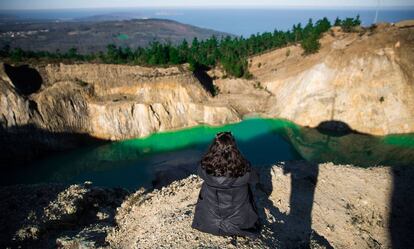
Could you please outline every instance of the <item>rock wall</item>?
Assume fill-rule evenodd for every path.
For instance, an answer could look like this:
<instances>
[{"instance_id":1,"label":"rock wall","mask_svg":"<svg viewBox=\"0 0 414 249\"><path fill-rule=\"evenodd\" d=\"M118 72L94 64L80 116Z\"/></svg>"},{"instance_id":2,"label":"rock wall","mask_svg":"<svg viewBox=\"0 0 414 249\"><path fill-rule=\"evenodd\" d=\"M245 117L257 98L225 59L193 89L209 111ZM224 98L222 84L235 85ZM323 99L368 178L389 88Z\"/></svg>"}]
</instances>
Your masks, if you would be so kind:
<instances>
[{"instance_id":1,"label":"rock wall","mask_svg":"<svg viewBox=\"0 0 414 249\"><path fill-rule=\"evenodd\" d=\"M210 103L211 96L203 88L197 80L186 67L174 67L163 69L121 65L95 65L91 64L69 65L59 64L36 68L43 78L43 83L40 90L28 96L22 95L13 87L13 83L5 71L0 70L0 120L1 132L0 161L11 161L20 163L19 157L24 161L52 150L60 150L77 147L86 143L111 140L120 140L147 136L155 132L184 128L201 124L220 125L240 121L240 116L233 108L219 103Z\"/></svg>"},{"instance_id":2,"label":"rock wall","mask_svg":"<svg viewBox=\"0 0 414 249\"><path fill-rule=\"evenodd\" d=\"M17 126L24 125L30 122L30 118L29 103L26 99L16 92L16 90L9 84L10 83L0 79L0 119L2 128L7 128Z\"/></svg>"},{"instance_id":3,"label":"rock wall","mask_svg":"<svg viewBox=\"0 0 414 249\"><path fill-rule=\"evenodd\" d=\"M353 129L361 132L378 135L414 132L414 27L406 27L402 28L386 25L371 31L367 30L362 33L343 33L336 30L326 34L321 40L322 46L319 53L304 57L301 48L296 45L252 58L251 67L253 74L262 85L274 95L274 104L267 112L268 116L285 118L303 126L317 127L322 121L334 120L346 123Z\"/></svg>"},{"instance_id":4,"label":"rock wall","mask_svg":"<svg viewBox=\"0 0 414 249\"><path fill-rule=\"evenodd\" d=\"M118 140L146 136L154 132L182 128L202 124L217 125L240 121L239 117L235 110L226 106L208 104L209 95L186 68L180 68L176 67L164 69L146 68L135 66L80 64L82 65L49 65L44 68L44 75L45 83L40 91L31 95L27 98L23 98L13 91L7 82L2 82L2 105L6 106L2 108L3 128L24 125L30 123L43 130L54 132L84 133L96 138L107 140ZM32 108L27 107L29 102L33 104ZM19 117L16 122L14 116Z\"/></svg>"}]
</instances>

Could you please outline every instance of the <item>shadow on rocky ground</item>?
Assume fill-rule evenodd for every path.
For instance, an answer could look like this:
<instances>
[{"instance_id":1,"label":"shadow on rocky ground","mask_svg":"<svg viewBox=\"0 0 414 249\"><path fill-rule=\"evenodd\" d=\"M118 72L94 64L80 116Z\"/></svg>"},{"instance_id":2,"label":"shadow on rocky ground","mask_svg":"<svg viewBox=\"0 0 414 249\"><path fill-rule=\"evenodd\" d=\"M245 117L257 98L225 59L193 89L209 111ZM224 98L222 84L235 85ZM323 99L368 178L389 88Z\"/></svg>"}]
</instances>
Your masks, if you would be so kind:
<instances>
[{"instance_id":1,"label":"shadow on rocky ground","mask_svg":"<svg viewBox=\"0 0 414 249\"><path fill-rule=\"evenodd\" d=\"M260 183L252 189L255 197L262 226L261 234L257 240L241 237L213 236L191 228L194 207L202 180L194 175L153 191L145 191L137 192L129 197L118 211L117 216L117 228L110 233L107 239L111 246L116 246L128 248L132 245L137 245L141 248L155 248L162 246L173 248L333 248L326 238L312 228L312 219L311 215L314 198L316 182L318 171L318 165L311 165L303 161L294 161L280 164L286 176L292 179L292 189L290 201L290 213L282 212L276 205L279 205L272 194L279 189L272 189L275 179L273 171L275 166L263 166L259 168Z\"/></svg>"},{"instance_id":2,"label":"shadow on rocky ground","mask_svg":"<svg viewBox=\"0 0 414 249\"><path fill-rule=\"evenodd\" d=\"M69 187L54 184L20 185L1 188L0 195L1 200L0 207L0 244L6 247L41 248L53 248L57 246L74 248L79 246L96 247L105 245L105 238L108 230L115 225L114 220L116 208L119 207L128 193L121 189L108 189L93 187L87 184L83 185L73 185Z\"/></svg>"},{"instance_id":3,"label":"shadow on rocky ground","mask_svg":"<svg viewBox=\"0 0 414 249\"><path fill-rule=\"evenodd\" d=\"M290 174L291 181L290 208L289 214L282 213L274 204L270 198L271 191L279 191L273 188L272 183L272 166L267 166L260 168L260 182L256 187L256 197L260 200L256 201L261 204L259 209L261 220L266 237L263 239L268 248L310 248L312 243L327 248L333 248L325 238L312 229L312 209L317 181L318 175L318 164L294 162L286 162L282 165L284 174ZM265 210L269 210L269 214L265 214ZM272 217L270 223L268 217Z\"/></svg>"},{"instance_id":4,"label":"shadow on rocky ground","mask_svg":"<svg viewBox=\"0 0 414 249\"><path fill-rule=\"evenodd\" d=\"M392 243L392 248L397 249L414 248L414 182L414 170L412 166L403 166L399 167L393 167L392 171L393 177L393 186L391 201L391 210L389 218L391 239Z\"/></svg>"},{"instance_id":5,"label":"shadow on rocky ground","mask_svg":"<svg viewBox=\"0 0 414 249\"><path fill-rule=\"evenodd\" d=\"M414 175L414 170L409 167L363 169L344 165L324 164L311 164L304 161L288 161L275 166L266 166L258 167L260 183L252 188L255 197L262 226L261 234L257 240L240 237L226 237L214 236L191 229L194 207L202 180L194 175L174 182L158 189L147 190L143 189L131 194L123 190L94 187L88 184L67 186L49 184L45 185L20 185L0 188L0 209L0 244L12 247L37 247L48 248L52 247L70 248L82 246L89 248L104 247L131 248L137 245L141 248L157 248L163 246L174 248L331 248L353 245L357 248L411 248L413 212L412 182ZM391 197L390 203L384 202Z\"/></svg>"}]
</instances>

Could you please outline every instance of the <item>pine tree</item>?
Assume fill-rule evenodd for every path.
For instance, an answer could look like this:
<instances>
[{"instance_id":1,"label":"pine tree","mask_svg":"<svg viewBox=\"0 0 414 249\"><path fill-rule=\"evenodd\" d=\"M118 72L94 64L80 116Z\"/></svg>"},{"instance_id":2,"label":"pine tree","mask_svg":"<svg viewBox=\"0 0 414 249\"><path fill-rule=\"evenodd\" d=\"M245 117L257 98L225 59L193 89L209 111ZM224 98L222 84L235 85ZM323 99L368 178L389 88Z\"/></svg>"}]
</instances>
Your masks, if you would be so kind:
<instances>
[{"instance_id":1,"label":"pine tree","mask_svg":"<svg viewBox=\"0 0 414 249\"><path fill-rule=\"evenodd\" d=\"M342 22L340 18L339 20L339 16L338 18L337 16L334 22L334 26L341 26Z\"/></svg>"},{"instance_id":2,"label":"pine tree","mask_svg":"<svg viewBox=\"0 0 414 249\"><path fill-rule=\"evenodd\" d=\"M306 55L318 52L320 47L319 39L319 35L315 32L313 32L302 41L301 45L304 50L304 54Z\"/></svg>"}]
</instances>

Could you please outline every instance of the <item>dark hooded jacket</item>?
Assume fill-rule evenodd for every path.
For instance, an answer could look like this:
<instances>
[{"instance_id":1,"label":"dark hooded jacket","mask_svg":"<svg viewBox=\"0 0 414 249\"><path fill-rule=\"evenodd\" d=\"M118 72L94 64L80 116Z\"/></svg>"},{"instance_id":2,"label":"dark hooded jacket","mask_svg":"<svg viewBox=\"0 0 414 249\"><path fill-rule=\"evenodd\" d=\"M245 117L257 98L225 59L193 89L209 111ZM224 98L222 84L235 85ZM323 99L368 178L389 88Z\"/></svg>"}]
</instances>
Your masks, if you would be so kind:
<instances>
[{"instance_id":1,"label":"dark hooded jacket","mask_svg":"<svg viewBox=\"0 0 414 249\"><path fill-rule=\"evenodd\" d=\"M198 174L204 181L201 188L198 200L196 205L194 218L192 227L201 231L216 235L256 236L258 233L257 224L258 226L258 216L251 189L249 184L256 184L258 180L257 172L252 169L244 175L236 178L230 177L218 177L207 174L206 171L199 166L198 169Z\"/></svg>"}]
</instances>

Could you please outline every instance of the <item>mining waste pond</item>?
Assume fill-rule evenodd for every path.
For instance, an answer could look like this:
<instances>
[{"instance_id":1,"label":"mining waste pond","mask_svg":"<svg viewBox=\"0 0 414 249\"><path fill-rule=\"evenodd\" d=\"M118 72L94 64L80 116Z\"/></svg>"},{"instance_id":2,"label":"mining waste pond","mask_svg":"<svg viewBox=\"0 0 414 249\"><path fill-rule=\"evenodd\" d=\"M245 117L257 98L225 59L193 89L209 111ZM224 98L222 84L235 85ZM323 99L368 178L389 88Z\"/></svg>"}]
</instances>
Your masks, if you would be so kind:
<instances>
[{"instance_id":1,"label":"mining waste pond","mask_svg":"<svg viewBox=\"0 0 414 249\"><path fill-rule=\"evenodd\" d=\"M221 131L231 131L234 135L239 148L248 160L256 167L272 165L281 161L296 160L306 160L310 162L333 162L339 164L350 164L361 167L409 165L414 161L414 134L402 135L392 135L381 137L354 133L342 134L321 131L317 129L301 127L287 121L278 119L270 119L250 118L239 123L226 125L218 127L202 126L171 132L156 133L146 138L129 140L82 148L54 155L42 160L35 162L27 167L12 170L1 176L2 185L42 183L82 183L90 180L94 185L112 187L124 187L132 190L141 187L151 187L162 181L170 181L185 177L195 172L198 163L216 134Z\"/></svg>"}]
</instances>

